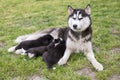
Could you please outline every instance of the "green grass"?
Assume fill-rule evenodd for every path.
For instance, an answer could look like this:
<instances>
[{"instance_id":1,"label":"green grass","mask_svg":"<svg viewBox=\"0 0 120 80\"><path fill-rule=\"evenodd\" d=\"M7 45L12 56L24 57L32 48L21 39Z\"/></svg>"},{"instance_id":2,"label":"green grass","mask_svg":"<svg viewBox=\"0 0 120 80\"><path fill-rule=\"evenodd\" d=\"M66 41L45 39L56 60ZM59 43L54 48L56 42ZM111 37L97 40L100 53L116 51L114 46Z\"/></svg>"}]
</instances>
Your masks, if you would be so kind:
<instances>
[{"instance_id":1,"label":"green grass","mask_svg":"<svg viewBox=\"0 0 120 80\"><path fill-rule=\"evenodd\" d=\"M57 70L47 70L46 67L45 63L43 62L41 57L36 59L29 59L28 57L14 54L15 53L9 53L8 54L7 49L12 46L16 44L13 42L16 38L18 36L26 34L33 33L38 30L52 27L60 27L67 26L67 5L71 5L75 8L85 8L86 5L90 3L91 4L92 12L91 16L93 22L92 26L93 30L93 45L99 49L99 53L96 49L94 49L95 55L98 61L102 63L105 69L103 71L99 72L96 71L96 76L98 80L103 80L108 79L106 78L115 74L120 74L120 52L114 51L113 55L110 53L110 49L115 50L115 48L119 48L120 50L120 17L119 19L120 13L120 1L118 0L66 0L0 0L0 43L3 43L3 46L0 46L0 80L11 80L16 77L20 77L19 78L18 80L25 80L30 76L36 74L46 78L48 78L48 80L90 80L90 78L83 75L79 75L74 71L84 68L88 66L89 67L94 71L96 70L93 67L88 61L83 54L73 54L70 58L67 66L57 66ZM113 29L117 30L115 31L117 32L113 33Z\"/></svg>"}]
</instances>

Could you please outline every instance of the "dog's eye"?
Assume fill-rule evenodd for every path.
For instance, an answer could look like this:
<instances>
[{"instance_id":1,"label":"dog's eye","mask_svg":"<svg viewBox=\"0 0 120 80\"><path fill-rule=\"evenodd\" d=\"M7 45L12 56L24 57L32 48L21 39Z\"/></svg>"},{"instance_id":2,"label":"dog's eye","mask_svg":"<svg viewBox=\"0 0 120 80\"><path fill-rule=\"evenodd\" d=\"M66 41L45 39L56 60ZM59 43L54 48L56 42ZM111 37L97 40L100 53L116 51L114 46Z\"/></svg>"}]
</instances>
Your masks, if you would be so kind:
<instances>
[{"instance_id":1,"label":"dog's eye","mask_svg":"<svg viewBox=\"0 0 120 80\"><path fill-rule=\"evenodd\" d=\"M80 20L84 18L78 18Z\"/></svg>"},{"instance_id":2,"label":"dog's eye","mask_svg":"<svg viewBox=\"0 0 120 80\"><path fill-rule=\"evenodd\" d=\"M73 17L74 21L75 20L77 19Z\"/></svg>"}]
</instances>

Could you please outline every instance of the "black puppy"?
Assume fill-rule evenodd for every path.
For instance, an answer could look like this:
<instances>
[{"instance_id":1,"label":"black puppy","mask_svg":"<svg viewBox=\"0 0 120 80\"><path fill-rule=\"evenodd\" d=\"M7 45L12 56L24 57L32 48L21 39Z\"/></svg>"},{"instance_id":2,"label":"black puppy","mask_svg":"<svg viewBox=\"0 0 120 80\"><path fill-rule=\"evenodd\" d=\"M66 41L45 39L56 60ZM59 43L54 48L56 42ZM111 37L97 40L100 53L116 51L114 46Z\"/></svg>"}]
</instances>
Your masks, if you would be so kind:
<instances>
[{"instance_id":1,"label":"black puppy","mask_svg":"<svg viewBox=\"0 0 120 80\"><path fill-rule=\"evenodd\" d=\"M41 47L36 47L28 49L25 53L27 53L28 57L31 58L35 57L42 56L43 53L48 50L48 47L46 46L39 46Z\"/></svg>"},{"instance_id":2,"label":"black puppy","mask_svg":"<svg viewBox=\"0 0 120 80\"><path fill-rule=\"evenodd\" d=\"M61 39L54 39L53 42L51 42L48 46L44 46L36 47L28 49L25 53L27 53L27 54L29 57L30 58L41 56L42 56L42 54L52 48L61 41L59 40Z\"/></svg>"},{"instance_id":3,"label":"black puppy","mask_svg":"<svg viewBox=\"0 0 120 80\"><path fill-rule=\"evenodd\" d=\"M17 47L16 45L15 51L19 49L22 49L27 50L34 47L45 46L49 45L52 41L53 39L54 38L50 35L46 35L44 36L39 38L35 40L29 40L21 42Z\"/></svg>"},{"instance_id":4,"label":"black puppy","mask_svg":"<svg viewBox=\"0 0 120 80\"><path fill-rule=\"evenodd\" d=\"M43 57L43 61L45 61L49 70L50 69L52 68L54 64L56 64L63 55L66 48L65 44L65 40L58 39L60 40L56 43L55 41L53 44L50 44L54 46L49 48L48 47L48 51L44 53L42 57Z\"/></svg>"}]
</instances>

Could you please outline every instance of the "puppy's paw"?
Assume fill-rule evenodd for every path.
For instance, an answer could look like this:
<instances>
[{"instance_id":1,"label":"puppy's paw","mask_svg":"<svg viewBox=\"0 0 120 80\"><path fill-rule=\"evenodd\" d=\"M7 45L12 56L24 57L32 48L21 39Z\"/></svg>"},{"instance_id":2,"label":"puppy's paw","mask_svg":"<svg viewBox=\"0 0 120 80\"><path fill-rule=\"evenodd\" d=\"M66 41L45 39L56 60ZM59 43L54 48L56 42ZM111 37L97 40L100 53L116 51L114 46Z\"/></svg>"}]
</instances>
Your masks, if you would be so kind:
<instances>
[{"instance_id":1,"label":"puppy's paw","mask_svg":"<svg viewBox=\"0 0 120 80\"><path fill-rule=\"evenodd\" d=\"M63 58L61 58L58 63L58 65L63 65L67 63L67 60Z\"/></svg>"},{"instance_id":2,"label":"puppy's paw","mask_svg":"<svg viewBox=\"0 0 120 80\"><path fill-rule=\"evenodd\" d=\"M21 55L27 55L27 53L23 52L22 51Z\"/></svg>"},{"instance_id":3,"label":"puppy's paw","mask_svg":"<svg viewBox=\"0 0 120 80\"><path fill-rule=\"evenodd\" d=\"M14 52L17 54L21 54L23 52L21 51L23 50L19 49Z\"/></svg>"},{"instance_id":4,"label":"puppy's paw","mask_svg":"<svg viewBox=\"0 0 120 80\"><path fill-rule=\"evenodd\" d=\"M35 54L29 53L28 52L28 57L31 58L35 57Z\"/></svg>"},{"instance_id":5,"label":"puppy's paw","mask_svg":"<svg viewBox=\"0 0 120 80\"><path fill-rule=\"evenodd\" d=\"M98 71L102 71L104 69L102 64L101 64L98 62L97 61L94 65L95 69Z\"/></svg>"}]
</instances>

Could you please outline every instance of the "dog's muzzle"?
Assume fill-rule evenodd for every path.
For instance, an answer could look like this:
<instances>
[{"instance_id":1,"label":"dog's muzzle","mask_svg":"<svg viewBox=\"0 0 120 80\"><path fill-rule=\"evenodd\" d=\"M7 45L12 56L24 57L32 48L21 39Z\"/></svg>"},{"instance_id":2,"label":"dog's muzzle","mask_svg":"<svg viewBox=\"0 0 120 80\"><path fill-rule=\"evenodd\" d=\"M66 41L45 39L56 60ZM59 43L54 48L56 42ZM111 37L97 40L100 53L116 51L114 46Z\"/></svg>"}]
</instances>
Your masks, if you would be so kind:
<instances>
[{"instance_id":1,"label":"dog's muzzle","mask_svg":"<svg viewBox=\"0 0 120 80\"><path fill-rule=\"evenodd\" d=\"M73 26L74 29L77 29L77 25L75 23Z\"/></svg>"}]
</instances>

